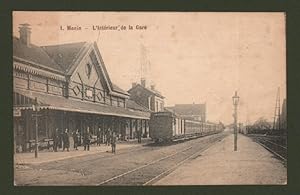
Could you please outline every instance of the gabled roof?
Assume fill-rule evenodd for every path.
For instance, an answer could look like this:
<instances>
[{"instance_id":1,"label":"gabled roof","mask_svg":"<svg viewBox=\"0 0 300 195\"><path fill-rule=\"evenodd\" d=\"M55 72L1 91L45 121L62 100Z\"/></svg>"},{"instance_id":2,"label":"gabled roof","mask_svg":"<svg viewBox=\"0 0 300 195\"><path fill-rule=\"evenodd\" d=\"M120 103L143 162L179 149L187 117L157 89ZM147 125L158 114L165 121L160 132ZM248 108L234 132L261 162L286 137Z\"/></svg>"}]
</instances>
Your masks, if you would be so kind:
<instances>
[{"instance_id":1,"label":"gabled roof","mask_svg":"<svg viewBox=\"0 0 300 195\"><path fill-rule=\"evenodd\" d=\"M70 68L74 63L83 49L89 46L88 45L87 42L79 42L75 43L71 43L55 45L45 46L41 46L41 47L48 55L51 58L66 72L68 72Z\"/></svg>"},{"instance_id":2,"label":"gabled roof","mask_svg":"<svg viewBox=\"0 0 300 195\"><path fill-rule=\"evenodd\" d=\"M29 48L21 42L18 38L14 37L13 40L13 48L14 46L13 54L14 56L24 60L36 63L40 66L42 66L48 69L57 71L62 74L66 75L70 75L75 70L79 63L88 51L93 47L100 60L99 65L101 64L103 72L107 80L109 86L112 91L120 95L121 94L127 96L129 96L128 92L127 92L116 85L116 84L112 83L110 79L104 63L99 50L96 43L80 42L55 45L41 46L41 47L31 44Z\"/></svg>"},{"instance_id":3,"label":"gabled roof","mask_svg":"<svg viewBox=\"0 0 300 195\"><path fill-rule=\"evenodd\" d=\"M206 110L206 105L204 104L175 104L175 106L171 107L167 107L167 109L173 110L175 112L181 115L200 115L205 114Z\"/></svg>"},{"instance_id":4,"label":"gabled roof","mask_svg":"<svg viewBox=\"0 0 300 195\"><path fill-rule=\"evenodd\" d=\"M21 42L19 38L13 37L13 56L19 58L23 59L27 61L35 63L43 66L43 67L48 69L57 71L63 74L64 72L64 70L52 59L49 56L42 48L33 44L30 45L30 47L28 47L24 44Z\"/></svg>"},{"instance_id":5,"label":"gabled roof","mask_svg":"<svg viewBox=\"0 0 300 195\"><path fill-rule=\"evenodd\" d=\"M156 90L153 90L149 88L145 87L140 84L136 84L135 86L128 90L129 93L134 90L137 90L139 88L144 90L148 92L161 98L164 98L164 96L162 96L160 92Z\"/></svg>"}]
</instances>

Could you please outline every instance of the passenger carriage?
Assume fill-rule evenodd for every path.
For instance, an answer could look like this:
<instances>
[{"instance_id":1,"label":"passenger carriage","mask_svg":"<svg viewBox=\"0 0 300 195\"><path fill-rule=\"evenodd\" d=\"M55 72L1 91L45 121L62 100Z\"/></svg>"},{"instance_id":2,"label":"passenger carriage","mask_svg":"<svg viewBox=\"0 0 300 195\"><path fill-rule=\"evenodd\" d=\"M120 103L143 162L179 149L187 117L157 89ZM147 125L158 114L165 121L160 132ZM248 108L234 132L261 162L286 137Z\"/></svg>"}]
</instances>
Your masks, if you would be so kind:
<instances>
[{"instance_id":1,"label":"passenger carriage","mask_svg":"<svg viewBox=\"0 0 300 195\"><path fill-rule=\"evenodd\" d=\"M212 123L186 119L180 116L173 112L167 111L162 112L151 113L151 116L149 125L150 131L150 137L157 142L169 141L189 139L189 138L203 136L221 132L223 128L221 124Z\"/></svg>"}]
</instances>

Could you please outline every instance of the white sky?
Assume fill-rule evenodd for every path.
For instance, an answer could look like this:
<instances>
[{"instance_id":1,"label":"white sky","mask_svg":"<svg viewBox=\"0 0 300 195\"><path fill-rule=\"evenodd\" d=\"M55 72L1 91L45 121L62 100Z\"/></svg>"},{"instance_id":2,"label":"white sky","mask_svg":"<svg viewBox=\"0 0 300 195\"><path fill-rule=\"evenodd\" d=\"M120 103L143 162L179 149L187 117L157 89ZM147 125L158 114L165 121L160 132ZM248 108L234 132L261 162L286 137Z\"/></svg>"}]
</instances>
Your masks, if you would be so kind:
<instances>
[{"instance_id":1,"label":"white sky","mask_svg":"<svg viewBox=\"0 0 300 195\"><path fill-rule=\"evenodd\" d=\"M233 122L232 111L233 113L232 97L237 89L240 97L239 116L239 121L245 123L247 118L251 122L262 116L271 121L274 115L277 88L280 87L281 93L281 100L286 97L285 17L283 13L225 13L193 12L187 13L169 12L13 12L13 35L19 37L18 28L19 24L26 23L31 24L32 32L31 41L38 46L83 41L97 41L98 31L92 31L92 25L123 25L127 26L146 25L148 30L101 31L98 41L98 46L112 81L127 91L133 82L139 81L141 76L141 62L145 58L150 61L151 67L147 66L144 74L148 84L152 83L156 84L156 88L166 97L165 101L166 105L173 105L177 103L207 103L207 119L211 121L221 121L227 124ZM82 27L82 31L74 31L60 30L60 25L66 29L66 25L77 25ZM146 55L141 58L141 44L147 48Z\"/></svg>"}]
</instances>

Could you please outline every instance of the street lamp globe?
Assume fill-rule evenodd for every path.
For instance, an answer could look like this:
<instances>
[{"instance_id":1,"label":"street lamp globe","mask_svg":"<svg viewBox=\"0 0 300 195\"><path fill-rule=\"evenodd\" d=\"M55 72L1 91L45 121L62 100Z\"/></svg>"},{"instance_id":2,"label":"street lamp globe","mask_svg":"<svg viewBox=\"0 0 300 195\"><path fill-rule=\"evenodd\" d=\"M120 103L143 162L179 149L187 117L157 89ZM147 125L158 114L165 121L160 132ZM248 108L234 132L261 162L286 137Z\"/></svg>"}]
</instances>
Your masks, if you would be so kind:
<instances>
[{"instance_id":1,"label":"street lamp globe","mask_svg":"<svg viewBox=\"0 0 300 195\"><path fill-rule=\"evenodd\" d=\"M233 103L233 105L236 105L234 106L238 105L239 101L239 96L237 95L237 91L235 91L235 95L232 97Z\"/></svg>"}]
</instances>

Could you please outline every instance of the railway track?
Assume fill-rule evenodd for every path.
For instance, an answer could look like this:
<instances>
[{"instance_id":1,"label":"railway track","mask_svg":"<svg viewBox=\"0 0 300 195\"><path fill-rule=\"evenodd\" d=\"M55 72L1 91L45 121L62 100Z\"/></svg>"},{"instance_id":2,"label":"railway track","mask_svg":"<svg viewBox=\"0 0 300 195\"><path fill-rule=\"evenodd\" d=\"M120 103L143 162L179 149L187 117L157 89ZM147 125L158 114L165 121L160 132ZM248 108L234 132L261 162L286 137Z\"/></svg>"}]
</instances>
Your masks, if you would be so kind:
<instances>
[{"instance_id":1,"label":"railway track","mask_svg":"<svg viewBox=\"0 0 300 195\"><path fill-rule=\"evenodd\" d=\"M282 136L277 136L251 135L247 135L251 138L256 142L272 153L280 159L286 163L287 161L287 144L286 137Z\"/></svg>"},{"instance_id":2,"label":"railway track","mask_svg":"<svg viewBox=\"0 0 300 195\"><path fill-rule=\"evenodd\" d=\"M201 144L187 147L168 155L161 158L157 159L135 168L118 175L116 175L99 183L98 185L150 185L160 179L164 176L168 174L176 168L192 158L196 158L202 152L208 148L212 145L221 140L229 134L216 134L213 135L203 143Z\"/></svg>"}]
</instances>

